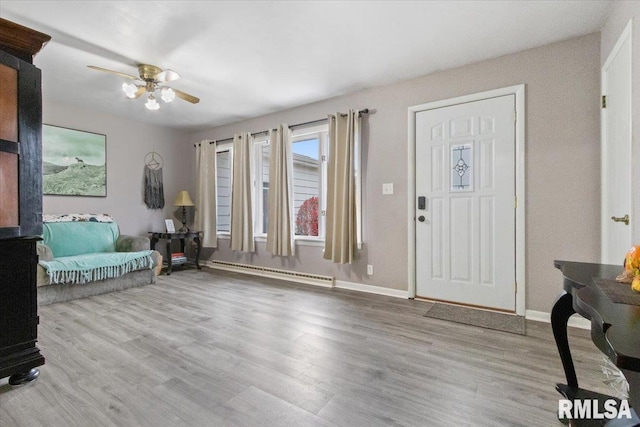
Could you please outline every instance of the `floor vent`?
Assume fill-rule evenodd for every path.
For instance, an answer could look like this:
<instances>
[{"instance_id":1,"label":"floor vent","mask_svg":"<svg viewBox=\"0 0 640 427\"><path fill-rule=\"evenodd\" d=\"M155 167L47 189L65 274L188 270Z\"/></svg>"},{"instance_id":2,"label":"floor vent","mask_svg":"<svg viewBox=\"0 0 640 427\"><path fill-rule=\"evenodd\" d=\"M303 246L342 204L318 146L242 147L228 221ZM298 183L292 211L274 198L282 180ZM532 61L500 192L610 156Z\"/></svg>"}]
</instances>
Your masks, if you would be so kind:
<instances>
[{"instance_id":1,"label":"floor vent","mask_svg":"<svg viewBox=\"0 0 640 427\"><path fill-rule=\"evenodd\" d=\"M256 275L259 276L286 280L318 286L330 287L334 287L334 278L330 276L326 276L299 272L288 270L252 265L213 260L208 262L210 267L230 271Z\"/></svg>"}]
</instances>

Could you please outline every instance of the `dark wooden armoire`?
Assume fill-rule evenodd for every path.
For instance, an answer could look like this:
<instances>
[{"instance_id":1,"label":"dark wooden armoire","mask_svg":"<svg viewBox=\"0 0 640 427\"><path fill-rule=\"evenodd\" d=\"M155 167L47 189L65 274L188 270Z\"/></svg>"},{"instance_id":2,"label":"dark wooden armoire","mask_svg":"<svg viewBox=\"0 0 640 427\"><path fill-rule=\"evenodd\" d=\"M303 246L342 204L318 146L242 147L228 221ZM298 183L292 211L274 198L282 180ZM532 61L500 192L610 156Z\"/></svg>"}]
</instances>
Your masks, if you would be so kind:
<instances>
[{"instance_id":1,"label":"dark wooden armoire","mask_svg":"<svg viewBox=\"0 0 640 427\"><path fill-rule=\"evenodd\" d=\"M36 244L42 232L42 139L41 71L33 65L33 56L50 40L50 36L0 18L0 378L10 377L8 383L15 385L34 380L40 374L36 368L44 363L44 359L36 345L38 320L37 309L36 269L38 260L36 250Z\"/></svg>"}]
</instances>

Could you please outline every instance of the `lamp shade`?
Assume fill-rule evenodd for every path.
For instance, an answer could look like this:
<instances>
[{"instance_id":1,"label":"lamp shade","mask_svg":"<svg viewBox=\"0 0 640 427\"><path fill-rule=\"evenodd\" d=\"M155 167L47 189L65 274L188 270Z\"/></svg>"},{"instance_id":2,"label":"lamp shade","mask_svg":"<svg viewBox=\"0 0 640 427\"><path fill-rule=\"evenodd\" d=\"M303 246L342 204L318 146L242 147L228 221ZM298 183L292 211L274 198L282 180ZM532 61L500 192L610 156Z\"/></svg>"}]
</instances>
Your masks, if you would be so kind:
<instances>
[{"instance_id":1,"label":"lamp shade","mask_svg":"<svg viewBox=\"0 0 640 427\"><path fill-rule=\"evenodd\" d=\"M136 93L138 89L138 87L134 84L122 83L122 88L127 98L132 99L136 97Z\"/></svg>"},{"instance_id":2,"label":"lamp shade","mask_svg":"<svg viewBox=\"0 0 640 427\"><path fill-rule=\"evenodd\" d=\"M176 95L174 91L171 88L167 87L163 87L161 90L161 99L166 102L171 102L175 99Z\"/></svg>"},{"instance_id":3,"label":"lamp shade","mask_svg":"<svg viewBox=\"0 0 640 427\"><path fill-rule=\"evenodd\" d=\"M158 103L152 93L148 98L147 102L145 103L145 107L150 110L158 110L160 107L159 103Z\"/></svg>"},{"instance_id":4,"label":"lamp shade","mask_svg":"<svg viewBox=\"0 0 640 427\"><path fill-rule=\"evenodd\" d=\"M194 204L186 190L181 190L178 194L175 200L174 205L175 206L194 206Z\"/></svg>"}]
</instances>

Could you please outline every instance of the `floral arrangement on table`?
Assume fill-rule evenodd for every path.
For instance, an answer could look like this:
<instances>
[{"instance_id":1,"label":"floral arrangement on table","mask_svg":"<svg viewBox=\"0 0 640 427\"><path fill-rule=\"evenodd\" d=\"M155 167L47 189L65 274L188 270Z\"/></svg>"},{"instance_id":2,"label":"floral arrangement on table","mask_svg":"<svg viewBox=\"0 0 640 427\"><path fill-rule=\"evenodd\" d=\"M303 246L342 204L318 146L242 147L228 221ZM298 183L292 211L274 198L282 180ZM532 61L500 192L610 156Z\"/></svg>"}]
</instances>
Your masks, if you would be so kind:
<instances>
[{"instance_id":1,"label":"floral arrangement on table","mask_svg":"<svg viewBox=\"0 0 640 427\"><path fill-rule=\"evenodd\" d=\"M640 246L634 246L626 253L624 264L624 272L617 277L616 280L623 283L630 283L633 290L640 293Z\"/></svg>"}]
</instances>

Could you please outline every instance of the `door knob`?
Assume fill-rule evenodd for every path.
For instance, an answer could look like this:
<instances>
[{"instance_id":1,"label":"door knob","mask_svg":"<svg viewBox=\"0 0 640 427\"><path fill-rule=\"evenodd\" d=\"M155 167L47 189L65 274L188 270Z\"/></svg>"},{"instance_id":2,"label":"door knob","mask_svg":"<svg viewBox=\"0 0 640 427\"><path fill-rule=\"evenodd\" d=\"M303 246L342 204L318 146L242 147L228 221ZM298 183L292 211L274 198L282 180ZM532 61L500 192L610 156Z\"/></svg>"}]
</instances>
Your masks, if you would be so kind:
<instances>
[{"instance_id":1,"label":"door knob","mask_svg":"<svg viewBox=\"0 0 640 427\"><path fill-rule=\"evenodd\" d=\"M423 222L425 221L425 217L422 215L418 217L418 221Z\"/></svg>"},{"instance_id":2,"label":"door knob","mask_svg":"<svg viewBox=\"0 0 640 427\"><path fill-rule=\"evenodd\" d=\"M615 222L622 222L626 225L630 224L629 223L629 215L627 214L623 217L618 217L612 216L611 219Z\"/></svg>"}]
</instances>

